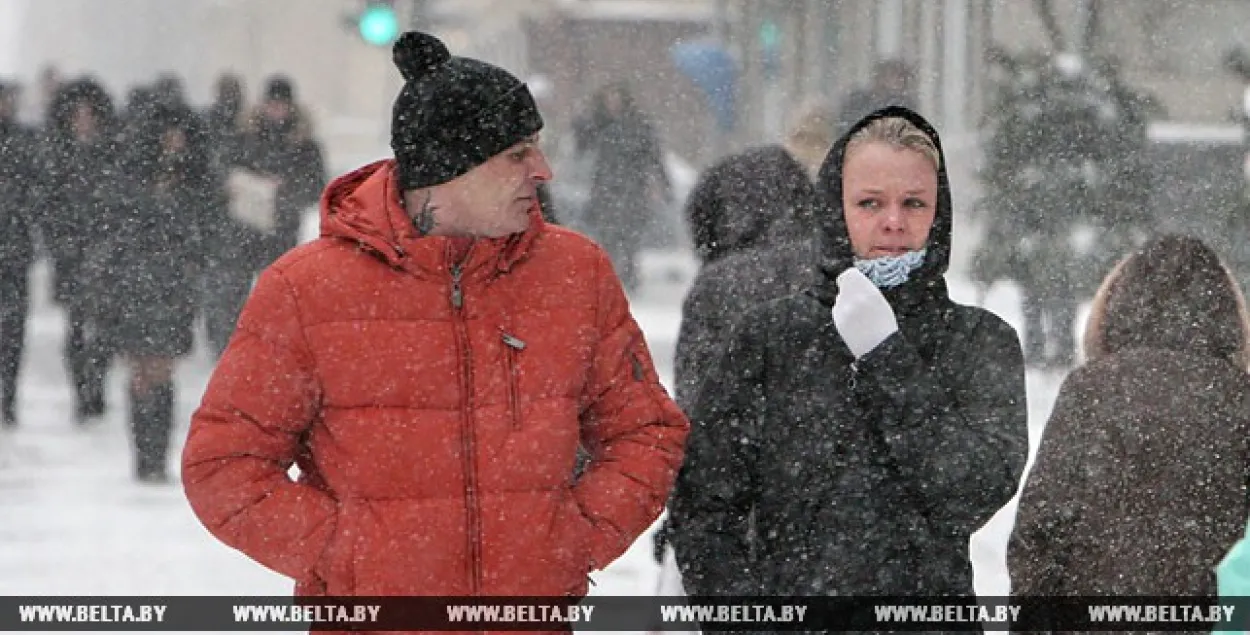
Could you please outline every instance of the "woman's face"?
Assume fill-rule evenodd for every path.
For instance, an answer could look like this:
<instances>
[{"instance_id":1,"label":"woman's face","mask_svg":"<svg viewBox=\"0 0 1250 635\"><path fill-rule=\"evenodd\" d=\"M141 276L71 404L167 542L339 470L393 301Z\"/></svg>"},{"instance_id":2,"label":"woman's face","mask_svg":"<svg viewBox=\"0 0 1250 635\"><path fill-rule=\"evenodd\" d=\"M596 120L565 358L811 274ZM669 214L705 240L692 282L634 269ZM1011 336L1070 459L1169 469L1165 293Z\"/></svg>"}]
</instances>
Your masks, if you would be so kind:
<instances>
[{"instance_id":1,"label":"woman's face","mask_svg":"<svg viewBox=\"0 0 1250 635\"><path fill-rule=\"evenodd\" d=\"M867 259L901 255L924 247L935 218L937 195L937 171L933 161L917 150L896 148L883 142L867 142L851 147L844 161L842 203L852 249L857 257Z\"/></svg>"}]
</instances>

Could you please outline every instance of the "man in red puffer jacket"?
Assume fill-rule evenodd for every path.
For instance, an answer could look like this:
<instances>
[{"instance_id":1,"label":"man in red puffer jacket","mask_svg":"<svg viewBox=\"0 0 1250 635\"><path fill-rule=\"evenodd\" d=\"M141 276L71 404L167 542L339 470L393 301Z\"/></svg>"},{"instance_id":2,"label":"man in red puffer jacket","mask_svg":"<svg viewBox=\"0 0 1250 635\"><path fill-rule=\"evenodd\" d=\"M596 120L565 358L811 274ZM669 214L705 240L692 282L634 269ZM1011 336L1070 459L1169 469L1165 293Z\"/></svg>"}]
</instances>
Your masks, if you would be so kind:
<instances>
[{"instance_id":1,"label":"man in red puffer jacket","mask_svg":"<svg viewBox=\"0 0 1250 635\"><path fill-rule=\"evenodd\" d=\"M397 41L394 58L406 81L393 109L392 144L397 159L373 163L335 180L321 197L321 237L286 253L261 275L191 423L183 455L183 484L192 507L207 529L225 543L296 582L296 595L583 596L589 572L611 564L659 516L681 462L689 423L658 381L650 354L608 258L590 239L542 221L535 188L552 177L536 139L543 123L527 87L503 69L472 59L452 56L437 38L413 31ZM574 470L580 447L591 457L585 471ZM287 476L293 462L301 469L297 482Z\"/></svg>"}]
</instances>

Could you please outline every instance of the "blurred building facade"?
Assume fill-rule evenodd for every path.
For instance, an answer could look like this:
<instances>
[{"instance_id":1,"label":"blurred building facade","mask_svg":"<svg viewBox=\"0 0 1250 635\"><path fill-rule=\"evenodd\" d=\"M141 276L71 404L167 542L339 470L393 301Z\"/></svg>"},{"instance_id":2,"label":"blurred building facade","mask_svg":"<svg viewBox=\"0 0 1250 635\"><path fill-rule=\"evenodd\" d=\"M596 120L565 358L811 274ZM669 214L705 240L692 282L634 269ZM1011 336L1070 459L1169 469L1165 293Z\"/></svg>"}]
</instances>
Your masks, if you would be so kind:
<instances>
[{"instance_id":1,"label":"blurred building facade","mask_svg":"<svg viewBox=\"0 0 1250 635\"><path fill-rule=\"evenodd\" d=\"M986 54L994 45L1010 52L1059 52L1047 32L1041 9L1051 10L1069 48L1076 48L1084 19L1096 8L1100 27L1093 39L1094 53L1114 58L1128 84L1157 96L1169 119L1205 123L1226 122L1229 109L1240 102L1240 83L1221 68L1221 57L1230 47L1250 45L1250 33L1237 27L1250 21L1250 4L1240 0L1201 0L1182 4L1167 0L820 0L550 0L539 14L529 17L530 70L552 77L554 89L550 105L556 122L564 122L597 86L624 79L638 86L640 103L657 116L666 141L695 165L736 147L779 138L789 113L803 101L817 97L839 102L848 92L869 82L874 61L899 58L915 69L915 93L921 109L939 125L955 151L974 147L990 89ZM674 67L671 50L675 43L706 40L723 48L737 61L739 75L735 93L737 124L731 132L717 130L705 95Z\"/></svg>"},{"instance_id":2,"label":"blurred building facade","mask_svg":"<svg viewBox=\"0 0 1250 635\"><path fill-rule=\"evenodd\" d=\"M1050 48L1036 6L1050 3L1063 24L1071 24L1090 0L1021 1L1017 0L394 0L409 21L440 32L454 52L478 56L505 65L535 83L554 134L560 134L598 86L623 79L634 85L642 107L653 116L665 143L696 166L734 147L775 139L794 105L818 95L835 101L868 80L873 61L897 56L914 66L920 105L957 147L972 143L986 98L985 52L994 43L1010 50ZM94 71L120 96L128 85L170 70L184 76L191 99L204 105L216 74L228 69L243 75L253 96L269 73L282 72L292 76L313 114L336 169L385 153L390 104L401 80L390 64L390 50L369 46L345 25L345 16L360 8L363 0L0 0L0 71L34 87L41 68L54 64L65 76ZM1242 0L1099 0L1103 31L1097 46L1119 59L1129 83L1159 95L1172 119L1219 123L1239 100L1239 83L1220 69L1220 56L1232 45L1249 45L1250 4ZM737 61L736 124L728 131L718 126L705 93L673 63L673 46L698 41L716 44Z\"/></svg>"},{"instance_id":3,"label":"blurred building facade","mask_svg":"<svg viewBox=\"0 0 1250 635\"><path fill-rule=\"evenodd\" d=\"M311 112L317 135L324 140L332 167L338 169L384 153L390 105L401 80L390 64L390 51L369 46L347 27L345 17L360 6L354 0L108 0L0 0L0 4L25 3L17 39L18 63L7 72L18 77L29 89L35 89L40 71L51 65L65 78L91 72L104 82L118 100L130 85L153 80L159 73L174 72L183 78L189 98L197 107L208 104L215 78L224 71L237 72L245 81L249 101L254 100L271 74L284 73L294 80L298 98ZM31 103L37 97L27 90Z\"/></svg>"}]
</instances>

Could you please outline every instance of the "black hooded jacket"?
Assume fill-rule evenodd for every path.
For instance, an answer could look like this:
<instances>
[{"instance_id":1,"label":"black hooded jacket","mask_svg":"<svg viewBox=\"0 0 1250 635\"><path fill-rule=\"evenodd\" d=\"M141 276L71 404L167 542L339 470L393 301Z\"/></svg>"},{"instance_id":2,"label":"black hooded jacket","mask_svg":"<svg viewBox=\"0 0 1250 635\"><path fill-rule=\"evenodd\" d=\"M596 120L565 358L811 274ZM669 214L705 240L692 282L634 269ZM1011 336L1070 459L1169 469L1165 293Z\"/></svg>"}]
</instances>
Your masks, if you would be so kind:
<instances>
[{"instance_id":1,"label":"black hooded jacket","mask_svg":"<svg viewBox=\"0 0 1250 635\"><path fill-rule=\"evenodd\" d=\"M687 409L694 426L671 506L671 533L688 593L696 595L972 595L969 537L1014 495L1027 455L1027 414L1023 358L1016 333L1003 320L982 309L957 305L949 299L943 279L949 261L952 211L946 172L939 169L939 197L926 260L907 283L885 292L901 328L857 362L832 324L831 309L837 293L835 277L854 262L841 205L841 167L848 138L873 119L899 115L919 125L941 149L937 134L923 118L908 109L894 107L878 110L856 124L832 148L821 171L819 187L824 200L822 277L809 292L768 303L745 315Z\"/></svg>"},{"instance_id":2,"label":"black hooded jacket","mask_svg":"<svg viewBox=\"0 0 1250 635\"><path fill-rule=\"evenodd\" d=\"M749 307L803 291L816 275L814 221L817 194L805 168L781 145L754 148L732 156L709 168L689 195L685 211L695 249L701 258L700 268L683 303L682 318L674 359L675 397L683 407L715 360L730 327Z\"/></svg>"},{"instance_id":3,"label":"black hooded jacket","mask_svg":"<svg viewBox=\"0 0 1250 635\"><path fill-rule=\"evenodd\" d=\"M17 122L15 117L8 118L0 117L0 277L24 275L34 256L34 215L31 209L35 204L36 187L39 177L38 154L40 150L36 133ZM6 89L0 84L0 93Z\"/></svg>"}]
</instances>

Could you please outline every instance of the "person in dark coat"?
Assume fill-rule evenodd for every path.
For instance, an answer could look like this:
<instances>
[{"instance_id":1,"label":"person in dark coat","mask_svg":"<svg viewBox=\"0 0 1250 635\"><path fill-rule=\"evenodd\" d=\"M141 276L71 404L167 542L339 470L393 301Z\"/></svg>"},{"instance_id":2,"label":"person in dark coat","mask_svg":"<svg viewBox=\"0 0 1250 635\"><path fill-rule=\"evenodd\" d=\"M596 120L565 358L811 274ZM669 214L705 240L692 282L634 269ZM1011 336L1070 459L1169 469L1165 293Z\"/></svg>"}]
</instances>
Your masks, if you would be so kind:
<instances>
[{"instance_id":1,"label":"person in dark coat","mask_svg":"<svg viewBox=\"0 0 1250 635\"><path fill-rule=\"evenodd\" d=\"M223 73L217 80L215 87L216 94L212 103L203 114L204 123L209 137L210 147L216 168L220 169L236 163L240 152L239 147L244 130L244 115L246 104L242 79L238 75L231 73Z\"/></svg>"},{"instance_id":2,"label":"person in dark coat","mask_svg":"<svg viewBox=\"0 0 1250 635\"><path fill-rule=\"evenodd\" d=\"M100 309L111 348L126 359L130 370L129 389L132 440L135 452L135 474L139 481L157 483L167 481L167 450L172 429L175 392L174 369L177 359L192 352L196 297L195 266L201 259L200 237L212 202L209 146L198 116L189 108L165 102L146 114L146 121L132 128L137 136L130 139L126 174L129 180L128 211L119 230L102 243L101 261L92 264L110 288L109 301Z\"/></svg>"},{"instance_id":3,"label":"person in dark coat","mask_svg":"<svg viewBox=\"0 0 1250 635\"><path fill-rule=\"evenodd\" d=\"M0 82L0 426L13 427L17 426L17 403L18 381L25 340L25 330L29 309L28 275L34 254L34 236L31 209L35 197L34 185L38 179L38 142L34 131L19 123L17 103L20 90L15 83Z\"/></svg>"},{"instance_id":4,"label":"person in dark coat","mask_svg":"<svg viewBox=\"0 0 1250 635\"><path fill-rule=\"evenodd\" d=\"M246 135L247 107L242 79L233 73L224 73L216 80L214 101L203 115L212 161L213 178L222 185L210 205L211 210L204 236L204 263L200 282L202 289L200 301L208 347L215 356L219 355L233 331L239 308L250 286L252 276L262 255L263 233L232 217L230 213L230 198L224 186L231 171L241 164Z\"/></svg>"},{"instance_id":5,"label":"person in dark coat","mask_svg":"<svg viewBox=\"0 0 1250 635\"><path fill-rule=\"evenodd\" d=\"M686 200L686 221L701 265L683 303L674 364L675 398L680 406L687 407L703 378L717 360L720 349L735 320L757 304L800 292L814 281L816 273L815 214L819 202L813 180L824 157L835 139L836 112L825 102L816 102L800 107L784 143L762 146L726 157L706 170ZM669 548L667 518L653 536L656 561L662 565L661 575L673 589L680 585L680 576Z\"/></svg>"},{"instance_id":6,"label":"person in dark coat","mask_svg":"<svg viewBox=\"0 0 1250 635\"><path fill-rule=\"evenodd\" d=\"M1238 283L1216 253L1196 238L1165 234L1126 258L1106 277L1094 300L1084 338L1085 363L1065 379L1043 434L1037 456L1023 488L1007 558L1015 595L1139 595L1212 597L1217 593L1215 567L1243 534L1247 516L1246 487L1250 453L1250 325Z\"/></svg>"},{"instance_id":7,"label":"person in dark coat","mask_svg":"<svg viewBox=\"0 0 1250 635\"><path fill-rule=\"evenodd\" d=\"M220 166L226 173L240 168L277 182L272 228L253 227L225 213L216 215L211 232L205 283L210 295L204 300L207 337L214 355L219 356L229 340L242 307L250 292L254 277L280 255L296 245L304 210L316 204L327 180L322 148L314 137L308 114L298 104L292 80L277 75L267 82L262 101L246 119L242 133L236 137L216 137L230 146L218 146Z\"/></svg>"},{"instance_id":8,"label":"person in dark coat","mask_svg":"<svg viewBox=\"0 0 1250 635\"><path fill-rule=\"evenodd\" d=\"M674 365L675 391L678 403L687 406L699 381L716 360L719 349L734 320L756 304L802 291L813 282L817 257L814 240L817 194L813 180L826 153L834 141L834 113L824 103L813 103L799 113L784 144L766 145L731 156L708 168L688 197L685 212L700 268L684 300Z\"/></svg>"},{"instance_id":9,"label":"person in dark coat","mask_svg":"<svg viewBox=\"0 0 1250 635\"><path fill-rule=\"evenodd\" d=\"M833 145L820 172L822 252L821 276L807 292L764 304L744 314L687 408L694 428L671 507L672 537L687 589L693 595L972 595L969 536L1013 496L1027 453L1027 414L1024 367L1018 336L1006 322L984 309L956 304L949 298L943 276L949 263L953 212L939 136L925 119L907 108L891 107L869 114Z\"/></svg>"},{"instance_id":10,"label":"person in dark coat","mask_svg":"<svg viewBox=\"0 0 1250 635\"><path fill-rule=\"evenodd\" d=\"M628 292L636 291L640 283L636 260L649 225L656 221L658 209L671 198L671 186L663 163L661 147L653 126L637 105L629 88L620 82L605 86L595 94L590 113L575 123L575 141L582 160L593 161L593 173L587 209L582 215L590 224L593 237L607 249Z\"/></svg>"},{"instance_id":11,"label":"person in dark coat","mask_svg":"<svg viewBox=\"0 0 1250 635\"><path fill-rule=\"evenodd\" d=\"M89 274L83 267L89 248L101 238L115 232L125 211L124 194L117 184L121 170L120 147L121 128L110 96L98 82L90 78L81 78L64 83L54 96L48 124L38 199L40 227L52 259L54 279L54 300L67 310L67 331L65 342L65 354L75 398L75 421L84 423L103 414L106 409L104 379L113 355L100 329L99 317L93 310L101 296L109 291L83 282Z\"/></svg>"},{"instance_id":12,"label":"person in dark coat","mask_svg":"<svg viewBox=\"0 0 1250 635\"><path fill-rule=\"evenodd\" d=\"M314 136L308 112L298 103L292 79L276 75L268 81L262 102L254 113L244 138L240 161L243 166L277 180L278 184L275 214L276 227L263 251L262 268L284 252L296 246L303 212L318 202L322 190L328 181L321 146Z\"/></svg>"}]
</instances>

